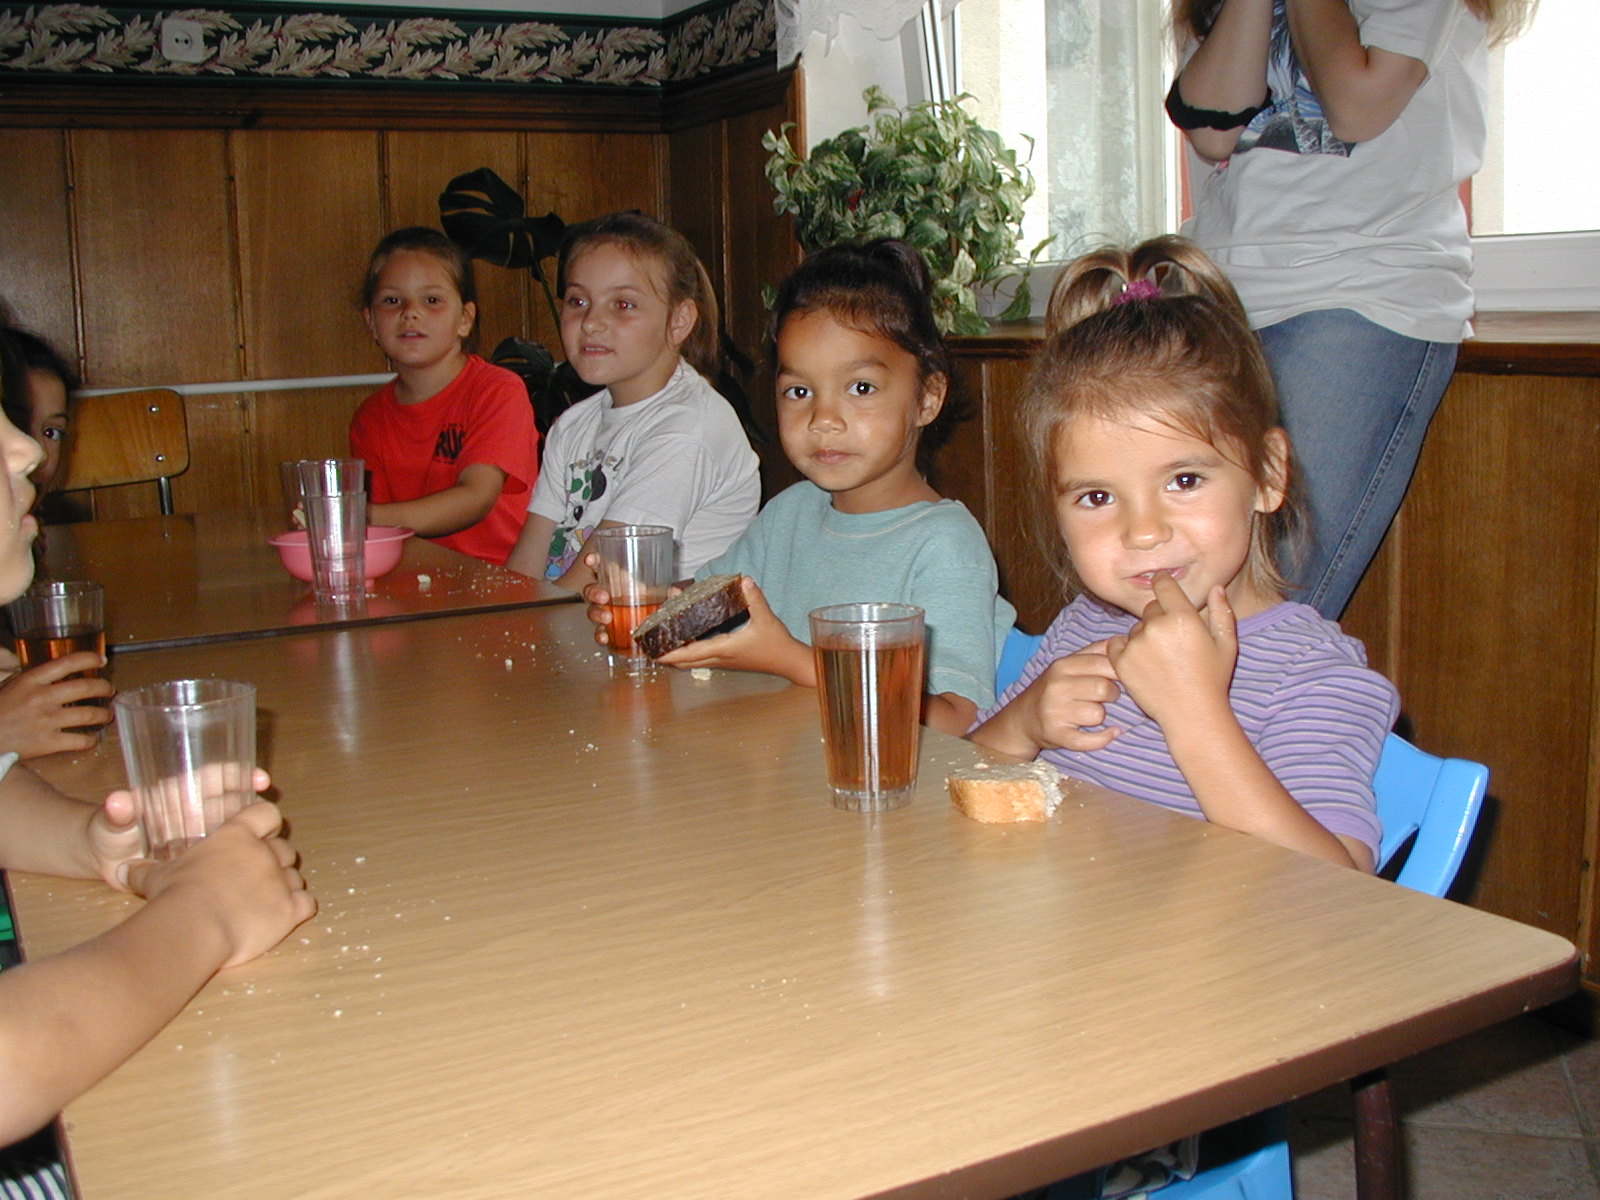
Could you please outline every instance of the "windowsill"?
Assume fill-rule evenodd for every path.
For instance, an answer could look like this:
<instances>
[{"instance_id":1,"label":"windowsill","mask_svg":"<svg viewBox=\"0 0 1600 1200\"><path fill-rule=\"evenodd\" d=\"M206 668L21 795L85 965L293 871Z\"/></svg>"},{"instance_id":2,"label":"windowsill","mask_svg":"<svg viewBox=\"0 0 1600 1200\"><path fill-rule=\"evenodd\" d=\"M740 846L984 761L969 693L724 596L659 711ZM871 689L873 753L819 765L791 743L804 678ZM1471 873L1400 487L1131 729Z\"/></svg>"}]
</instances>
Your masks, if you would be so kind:
<instances>
[{"instance_id":1,"label":"windowsill","mask_svg":"<svg viewBox=\"0 0 1600 1200\"><path fill-rule=\"evenodd\" d=\"M1475 316L1475 336L1463 343L1456 370L1490 374L1600 375L1600 311L1573 312L1484 312ZM1044 334L1041 320L994 325L988 334L949 339L955 356L1021 358L1031 355Z\"/></svg>"}]
</instances>

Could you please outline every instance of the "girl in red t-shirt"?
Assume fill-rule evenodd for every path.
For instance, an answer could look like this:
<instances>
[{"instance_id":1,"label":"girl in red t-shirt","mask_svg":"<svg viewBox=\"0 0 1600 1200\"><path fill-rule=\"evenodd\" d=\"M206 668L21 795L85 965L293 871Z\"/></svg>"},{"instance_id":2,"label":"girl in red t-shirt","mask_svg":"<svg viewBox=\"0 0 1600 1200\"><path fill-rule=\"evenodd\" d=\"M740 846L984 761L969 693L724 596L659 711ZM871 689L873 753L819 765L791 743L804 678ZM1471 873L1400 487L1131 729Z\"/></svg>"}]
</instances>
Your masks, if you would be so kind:
<instances>
[{"instance_id":1,"label":"girl in red t-shirt","mask_svg":"<svg viewBox=\"0 0 1600 1200\"><path fill-rule=\"evenodd\" d=\"M503 564L526 519L527 496L538 473L538 439L532 407L521 378L470 353L467 345L478 315L470 261L460 248L436 230L412 226L387 235L373 253L362 294L365 323L397 374L394 380L362 403L350 424L350 448L369 468L369 520L375 524L407 526L454 549Z\"/></svg>"}]
</instances>

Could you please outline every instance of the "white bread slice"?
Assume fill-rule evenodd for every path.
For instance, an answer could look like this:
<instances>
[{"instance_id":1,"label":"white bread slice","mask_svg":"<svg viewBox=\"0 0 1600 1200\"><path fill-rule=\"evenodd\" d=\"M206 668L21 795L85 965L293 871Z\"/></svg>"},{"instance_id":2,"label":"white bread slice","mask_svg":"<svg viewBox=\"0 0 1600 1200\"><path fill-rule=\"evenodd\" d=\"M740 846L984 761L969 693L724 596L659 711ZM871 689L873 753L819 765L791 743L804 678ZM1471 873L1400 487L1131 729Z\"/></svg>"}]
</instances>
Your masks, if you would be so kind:
<instances>
[{"instance_id":1,"label":"white bread slice","mask_svg":"<svg viewBox=\"0 0 1600 1200\"><path fill-rule=\"evenodd\" d=\"M956 769L947 778L947 786L958 809L969 818L984 823L1038 822L1050 818L1061 801L1061 775L1047 763L1035 761L1026 763L980 764Z\"/></svg>"}]
</instances>

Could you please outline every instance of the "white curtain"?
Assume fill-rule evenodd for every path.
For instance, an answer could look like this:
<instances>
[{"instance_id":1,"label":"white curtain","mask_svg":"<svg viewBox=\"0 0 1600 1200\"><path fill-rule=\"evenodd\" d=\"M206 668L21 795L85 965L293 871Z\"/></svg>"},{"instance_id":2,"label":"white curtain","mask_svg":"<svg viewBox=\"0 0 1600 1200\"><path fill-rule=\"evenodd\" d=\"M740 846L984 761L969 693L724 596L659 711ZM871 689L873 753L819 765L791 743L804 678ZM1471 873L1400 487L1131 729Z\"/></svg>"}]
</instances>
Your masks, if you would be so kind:
<instances>
[{"instance_id":1,"label":"white curtain","mask_svg":"<svg viewBox=\"0 0 1600 1200\"><path fill-rule=\"evenodd\" d=\"M864 30L880 40L894 39L926 7L926 0L776 0L778 66L791 64L802 51L809 36L815 32L824 33L830 45L838 32L841 17L847 15ZM943 17L961 0L939 0Z\"/></svg>"},{"instance_id":2,"label":"white curtain","mask_svg":"<svg viewBox=\"0 0 1600 1200\"><path fill-rule=\"evenodd\" d=\"M1165 176L1170 151L1162 105L1166 85L1162 11L1160 0L1045 0L1047 135L1032 165L1047 200L1049 228L1055 239L1049 257L1064 260L1105 241L1126 242L1170 229Z\"/></svg>"}]
</instances>

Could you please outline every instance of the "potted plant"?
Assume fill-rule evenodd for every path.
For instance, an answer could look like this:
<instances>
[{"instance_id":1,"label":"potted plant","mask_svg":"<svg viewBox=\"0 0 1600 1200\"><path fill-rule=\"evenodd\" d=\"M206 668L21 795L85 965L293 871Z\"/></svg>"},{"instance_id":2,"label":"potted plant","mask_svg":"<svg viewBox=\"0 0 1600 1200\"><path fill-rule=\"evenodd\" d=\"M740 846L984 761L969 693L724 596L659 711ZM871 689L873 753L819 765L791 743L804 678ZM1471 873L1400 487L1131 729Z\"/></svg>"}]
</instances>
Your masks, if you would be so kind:
<instances>
[{"instance_id":1,"label":"potted plant","mask_svg":"<svg viewBox=\"0 0 1600 1200\"><path fill-rule=\"evenodd\" d=\"M1024 257L1018 253L1023 205L1034 189L1031 172L993 131L982 126L961 104L970 96L897 107L880 88L869 87L864 94L871 124L846 130L816 145L807 158L801 158L789 141L792 122L763 135L762 147L770 152L765 173L776 192L775 211L794 215L797 239L808 253L837 242L886 237L901 238L922 252L935 279L934 306L942 333L980 334L989 328L977 305L977 292L1016 278L1016 293L1001 320L1026 317L1031 301L1026 274L1049 238Z\"/></svg>"}]
</instances>

